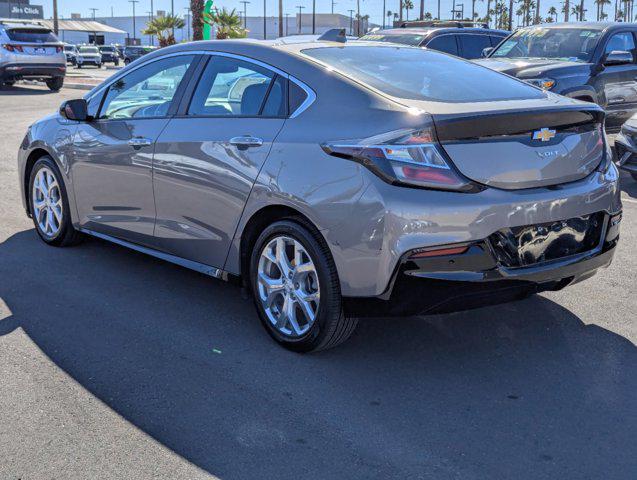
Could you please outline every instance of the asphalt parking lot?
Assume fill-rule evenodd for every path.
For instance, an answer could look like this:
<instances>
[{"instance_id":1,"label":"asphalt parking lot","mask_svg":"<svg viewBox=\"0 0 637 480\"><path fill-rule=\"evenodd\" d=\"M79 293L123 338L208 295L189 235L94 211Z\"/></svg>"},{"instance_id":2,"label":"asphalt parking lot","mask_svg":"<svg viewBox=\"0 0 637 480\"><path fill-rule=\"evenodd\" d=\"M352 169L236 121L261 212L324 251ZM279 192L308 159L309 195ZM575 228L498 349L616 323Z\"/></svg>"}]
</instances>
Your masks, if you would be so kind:
<instances>
[{"instance_id":1,"label":"asphalt parking lot","mask_svg":"<svg viewBox=\"0 0 637 480\"><path fill-rule=\"evenodd\" d=\"M560 292L541 294L520 302L451 315L401 319L376 319L362 322L350 340L336 349L303 357L276 347L259 324L250 302L242 298L238 288L96 239L73 248L57 249L43 245L22 209L17 185L16 152L28 125L82 91L65 89L56 95L41 87L18 86L0 93L0 402L0 479L150 478L291 479L633 479L637 477L637 286L637 181L622 177L624 212L622 237L613 265L587 281Z\"/></svg>"}]
</instances>

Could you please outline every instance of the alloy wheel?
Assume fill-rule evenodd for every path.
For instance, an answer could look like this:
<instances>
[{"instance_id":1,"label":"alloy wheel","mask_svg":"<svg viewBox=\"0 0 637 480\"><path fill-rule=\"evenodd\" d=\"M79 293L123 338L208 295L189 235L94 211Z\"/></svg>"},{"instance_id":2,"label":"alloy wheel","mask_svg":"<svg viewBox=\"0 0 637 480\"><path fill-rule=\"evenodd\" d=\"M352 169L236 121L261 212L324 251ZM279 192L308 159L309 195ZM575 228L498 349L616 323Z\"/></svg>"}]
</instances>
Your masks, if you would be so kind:
<instances>
[{"instance_id":1,"label":"alloy wheel","mask_svg":"<svg viewBox=\"0 0 637 480\"><path fill-rule=\"evenodd\" d=\"M269 241L262 250L259 258L257 283L259 299L269 321L276 330L289 337L300 337L308 332L316 320L320 303L320 289L317 271L313 261L306 250L300 242L288 236L276 236Z\"/></svg>"},{"instance_id":2,"label":"alloy wheel","mask_svg":"<svg viewBox=\"0 0 637 480\"><path fill-rule=\"evenodd\" d=\"M43 167L37 173L34 179L32 190L32 201L34 218L40 230L46 237L51 238L55 237L59 232L63 224L63 205L60 185L53 171L47 167Z\"/></svg>"}]
</instances>

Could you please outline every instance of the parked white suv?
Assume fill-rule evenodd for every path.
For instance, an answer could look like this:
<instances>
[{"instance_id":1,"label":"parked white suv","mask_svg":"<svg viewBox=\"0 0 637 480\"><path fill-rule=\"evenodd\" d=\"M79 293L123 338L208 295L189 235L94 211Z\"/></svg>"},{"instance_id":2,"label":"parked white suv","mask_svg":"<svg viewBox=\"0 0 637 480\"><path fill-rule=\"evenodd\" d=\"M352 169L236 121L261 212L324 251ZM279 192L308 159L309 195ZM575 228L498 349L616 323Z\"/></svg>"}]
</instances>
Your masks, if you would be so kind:
<instances>
[{"instance_id":1,"label":"parked white suv","mask_svg":"<svg viewBox=\"0 0 637 480\"><path fill-rule=\"evenodd\" d=\"M45 81L50 90L57 91L62 87L66 70L66 59L63 49L63 45L50 29L38 24L23 22L17 22L0 21L0 85L12 85L18 80L27 78Z\"/></svg>"},{"instance_id":2,"label":"parked white suv","mask_svg":"<svg viewBox=\"0 0 637 480\"><path fill-rule=\"evenodd\" d=\"M78 53L76 59L76 64L77 68L82 68L83 66L90 65L96 66L97 68L101 68L102 62L102 56L97 46L87 46L83 45L78 47Z\"/></svg>"}]
</instances>

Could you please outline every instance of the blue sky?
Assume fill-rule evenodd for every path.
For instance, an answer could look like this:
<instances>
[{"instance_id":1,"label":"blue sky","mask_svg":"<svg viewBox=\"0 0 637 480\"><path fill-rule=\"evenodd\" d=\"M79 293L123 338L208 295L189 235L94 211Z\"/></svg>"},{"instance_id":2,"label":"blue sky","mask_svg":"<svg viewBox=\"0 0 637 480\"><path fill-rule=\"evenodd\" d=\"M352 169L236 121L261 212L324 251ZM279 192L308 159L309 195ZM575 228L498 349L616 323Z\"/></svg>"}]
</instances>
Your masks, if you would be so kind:
<instances>
[{"instance_id":1,"label":"blue sky","mask_svg":"<svg viewBox=\"0 0 637 480\"><path fill-rule=\"evenodd\" d=\"M79 13L89 18L91 14L90 7L99 8L95 16L110 16L112 4L115 15L132 15L132 6L127 0L111 0L106 3L99 0L58 0L58 6L61 16L69 17L71 13ZM382 23L383 0L361 0L361 14L369 14L373 23ZM300 5L306 6L302 13L311 12L312 0L284 0L284 11L294 15L298 10L295 6ZM356 9L356 0L336 0L334 12L348 15L348 9ZM252 0L247 7L248 16L262 15L263 9L263 0ZM541 15L546 16L547 9L554 5L559 11L561 7L561 1L541 0ZM316 10L321 13L330 12L331 6L331 0L316 0ZM214 3L220 7L224 6L230 8L243 8L238 0L219 0ZM441 0L441 16L449 18L453 0ZM150 10L150 0L141 0L136 6L136 14L143 14ZM153 0L155 10L163 10L170 11L170 0ZM585 4L588 11L587 17L590 21L595 19L596 8L592 0L585 0ZM278 0L266 0L267 11L268 15L277 15ZM52 1L32 0L32 4L40 4L44 6L45 17L50 17ZM187 0L174 0L175 11L180 14L184 13L188 4ZM437 9L437 0L425 0L425 11L429 11L435 16ZM398 7L398 0L386 0L386 10L396 11ZM483 15L486 8L486 1L476 1L476 11ZM470 16L471 6L471 0L455 0L459 3L465 3L465 12ZM410 12L410 16L418 16L419 0L412 0L415 6L414 10Z\"/></svg>"}]
</instances>

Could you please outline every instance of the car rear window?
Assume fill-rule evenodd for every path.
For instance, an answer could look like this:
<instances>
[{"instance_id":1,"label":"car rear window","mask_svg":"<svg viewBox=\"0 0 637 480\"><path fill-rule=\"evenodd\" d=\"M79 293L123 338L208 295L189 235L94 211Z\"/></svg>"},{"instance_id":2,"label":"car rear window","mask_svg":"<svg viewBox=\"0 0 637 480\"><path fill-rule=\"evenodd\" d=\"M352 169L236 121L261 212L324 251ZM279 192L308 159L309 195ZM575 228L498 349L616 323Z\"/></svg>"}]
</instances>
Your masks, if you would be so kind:
<instances>
[{"instance_id":1,"label":"car rear window","mask_svg":"<svg viewBox=\"0 0 637 480\"><path fill-rule=\"evenodd\" d=\"M22 42L44 43L55 42L59 41L55 35L50 31L39 29L31 29L25 28L23 29L9 29L6 31L7 35L11 41Z\"/></svg>"},{"instance_id":2,"label":"car rear window","mask_svg":"<svg viewBox=\"0 0 637 480\"><path fill-rule=\"evenodd\" d=\"M432 51L416 48L381 46L347 46L345 47L324 47L301 50L304 55L319 61L353 79L391 96L407 99L456 103L469 102L479 102L543 98L545 94L541 91L512 78L472 63Z\"/></svg>"},{"instance_id":3,"label":"car rear window","mask_svg":"<svg viewBox=\"0 0 637 480\"><path fill-rule=\"evenodd\" d=\"M418 46L424 40L425 36L421 34L386 34L375 33L371 34L367 34L360 38L360 40L367 41L371 41L386 42L406 45L413 46Z\"/></svg>"}]
</instances>

